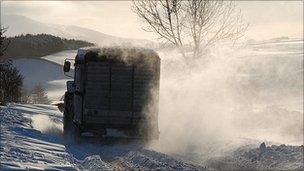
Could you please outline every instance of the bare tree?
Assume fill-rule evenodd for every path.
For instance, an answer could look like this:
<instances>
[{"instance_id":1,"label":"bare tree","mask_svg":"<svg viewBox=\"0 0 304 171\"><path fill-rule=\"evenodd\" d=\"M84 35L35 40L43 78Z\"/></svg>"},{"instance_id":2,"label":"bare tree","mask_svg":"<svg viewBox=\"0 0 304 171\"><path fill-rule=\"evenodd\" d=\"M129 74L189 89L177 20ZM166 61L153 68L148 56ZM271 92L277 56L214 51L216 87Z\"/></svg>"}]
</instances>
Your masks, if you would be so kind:
<instances>
[{"instance_id":1,"label":"bare tree","mask_svg":"<svg viewBox=\"0 0 304 171\"><path fill-rule=\"evenodd\" d=\"M138 14L139 17L143 19L148 23L149 27L145 28L144 30L149 32L153 32L157 33L160 37L160 39L163 39L179 48L179 49L185 58L185 54L183 50L183 40L182 36L183 30L183 23L185 20L185 16L183 10L181 10L182 6L182 0L175 0L171 1L167 0L163 1L145 0L147 1L133 1L133 11Z\"/></svg>"},{"instance_id":2,"label":"bare tree","mask_svg":"<svg viewBox=\"0 0 304 171\"><path fill-rule=\"evenodd\" d=\"M36 85L33 89L31 93L31 98L30 96L32 103L37 104L37 103L42 104L49 104L50 102L50 101L47 96L47 94L44 89L42 85L40 83Z\"/></svg>"},{"instance_id":3,"label":"bare tree","mask_svg":"<svg viewBox=\"0 0 304 171\"><path fill-rule=\"evenodd\" d=\"M23 103L30 103L31 93L26 87L22 87L21 89L21 93L20 102Z\"/></svg>"},{"instance_id":4,"label":"bare tree","mask_svg":"<svg viewBox=\"0 0 304 171\"><path fill-rule=\"evenodd\" d=\"M184 58L186 58L184 49L185 45L191 45L193 54L192 57L195 58L201 57L202 53L209 47L213 45L218 41L230 39L235 40L241 37L247 28L247 25L243 23L240 11L237 11L234 3L230 1L217 0L162 0L158 1L152 0L139 1L133 0L133 11L148 24L148 27L144 29L144 30L158 34L160 39L162 39L176 46L180 51Z\"/></svg>"}]
</instances>

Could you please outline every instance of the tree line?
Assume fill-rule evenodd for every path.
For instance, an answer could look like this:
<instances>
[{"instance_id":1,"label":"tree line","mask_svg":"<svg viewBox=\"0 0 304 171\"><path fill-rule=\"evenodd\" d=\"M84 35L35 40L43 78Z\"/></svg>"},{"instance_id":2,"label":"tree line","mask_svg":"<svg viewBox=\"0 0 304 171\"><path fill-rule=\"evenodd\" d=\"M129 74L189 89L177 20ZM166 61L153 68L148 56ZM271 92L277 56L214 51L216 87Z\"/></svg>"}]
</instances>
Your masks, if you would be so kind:
<instances>
[{"instance_id":1,"label":"tree line","mask_svg":"<svg viewBox=\"0 0 304 171\"><path fill-rule=\"evenodd\" d=\"M85 41L79 40L61 38L59 37L47 34L39 34L35 35L29 34L22 35L24 34L13 37L9 37L4 40L4 44L9 42L9 46L6 49L5 53L3 54L3 58L11 58L36 57L40 57L48 55L65 50L69 50L76 49L87 46L92 46L93 44Z\"/></svg>"}]
</instances>

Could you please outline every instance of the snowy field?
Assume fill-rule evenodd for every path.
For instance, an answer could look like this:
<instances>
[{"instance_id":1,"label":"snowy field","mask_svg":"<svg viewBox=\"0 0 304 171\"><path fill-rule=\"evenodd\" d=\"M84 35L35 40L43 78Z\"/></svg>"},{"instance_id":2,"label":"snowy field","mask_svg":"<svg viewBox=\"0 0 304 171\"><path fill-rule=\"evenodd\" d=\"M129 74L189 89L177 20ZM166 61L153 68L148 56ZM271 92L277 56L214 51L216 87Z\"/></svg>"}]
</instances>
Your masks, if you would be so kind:
<instances>
[{"instance_id":1,"label":"snowy field","mask_svg":"<svg viewBox=\"0 0 304 171\"><path fill-rule=\"evenodd\" d=\"M77 53L77 50L68 50L60 52L50 55L48 55L41 58L44 59L45 59L53 62L58 64L62 66L64 63L65 59L70 59L74 60ZM71 68L74 68L73 64L72 66L71 64Z\"/></svg>"},{"instance_id":2,"label":"snowy field","mask_svg":"<svg viewBox=\"0 0 304 171\"><path fill-rule=\"evenodd\" d=\"M31 90L35 85L40 84L44 87L47 93L47 94L51 101L56 101L60 100L64 93L66 88L66 81L70 79L64 75L63 72L62 68L62 64L58 64L50 60L40 59L26 58L22 58L20 59L15 59L14 58L13 63L24 77L24 80L23 85L26 89Z\"/></svg>"},{"instance_id":3,"label":"snowy field","mask_svg":"<svg viewBox=\"0 0 304 171\"><path fill-rule=\"evenodd\" d=\"M90 139L78 144L62 136L62 115L55 106L41 105L30 105L12 104L8 107L1 107L1 170L17 168L46 168L66 170L103 169L103 170L140 169L182 170L223 169L271 169L286 170L303 169L303 40L290 40L286 41L255 42L232 49L223 47L211 52L211 61L205 65L199 61L194 65L192 70L185 70L185 65L180 55L175 51L166 52L162 51L158 52L162 60L161 67L160 102L159 116L160 140L146 145L140 142L126 142L108 143L103 141ZM30 86L41 81L52 101L60 100L66 88L65 83L68 79L62 73L62 65L65 58L74 58L76 51L64 51L56 54L47 56L42 59L18 59L13 62L25 77L25 84ZM259 147L262 142L266 142L266 148Z\"/></svg>"}]
</instances>

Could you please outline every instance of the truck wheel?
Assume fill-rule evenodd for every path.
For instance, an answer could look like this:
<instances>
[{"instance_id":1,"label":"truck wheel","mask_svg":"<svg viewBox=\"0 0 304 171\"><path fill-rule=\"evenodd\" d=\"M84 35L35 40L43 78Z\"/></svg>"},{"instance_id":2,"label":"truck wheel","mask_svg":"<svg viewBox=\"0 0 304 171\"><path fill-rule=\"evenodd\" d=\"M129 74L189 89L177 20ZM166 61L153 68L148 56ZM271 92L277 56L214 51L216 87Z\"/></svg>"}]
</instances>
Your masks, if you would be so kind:
<instances>
[{"instance_id":1,"label":"truck wheel","mask_svg":"<svg viewBox=\"0 0 304 171\"><path fill-rule=\"evenodd\" d=\"M137 128L130 128L132 129L128 129L123 131L125 134L126 135L130 138L139 138L140 137L139 133L139 129Z\"/></svg>"},{"instance_id":2,"label":"truck wheel","mask_svg":"<svg viewBox=\"0 0 304 171\"><path fill-rule=\"evenodd\" d=\"M81 130L76 124L72 123L71 130L71 134L72 138L76 143L80 143L81 141L81 135L82 131Z\"/></svg>"}]
</instances>

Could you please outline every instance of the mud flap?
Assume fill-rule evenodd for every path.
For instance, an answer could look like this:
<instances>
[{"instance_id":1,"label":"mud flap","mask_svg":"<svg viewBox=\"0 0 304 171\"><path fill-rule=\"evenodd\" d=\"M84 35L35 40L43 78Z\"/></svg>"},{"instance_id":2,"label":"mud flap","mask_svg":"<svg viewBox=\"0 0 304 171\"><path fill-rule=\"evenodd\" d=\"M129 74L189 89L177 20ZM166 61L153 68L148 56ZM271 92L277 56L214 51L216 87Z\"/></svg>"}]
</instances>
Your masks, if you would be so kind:
<instances>
[{"instance_id":1,"label":"mud flap","mask_svg":"<svg viewBox=\"0 0 304 171\"><path fill-rule=\"evenodd\" d=\"M74 120L79 124L81 124L82 120L82 101L83 99L81 95L74 95L74 115L73 120Z\"/></svg>"}]
</instances>

